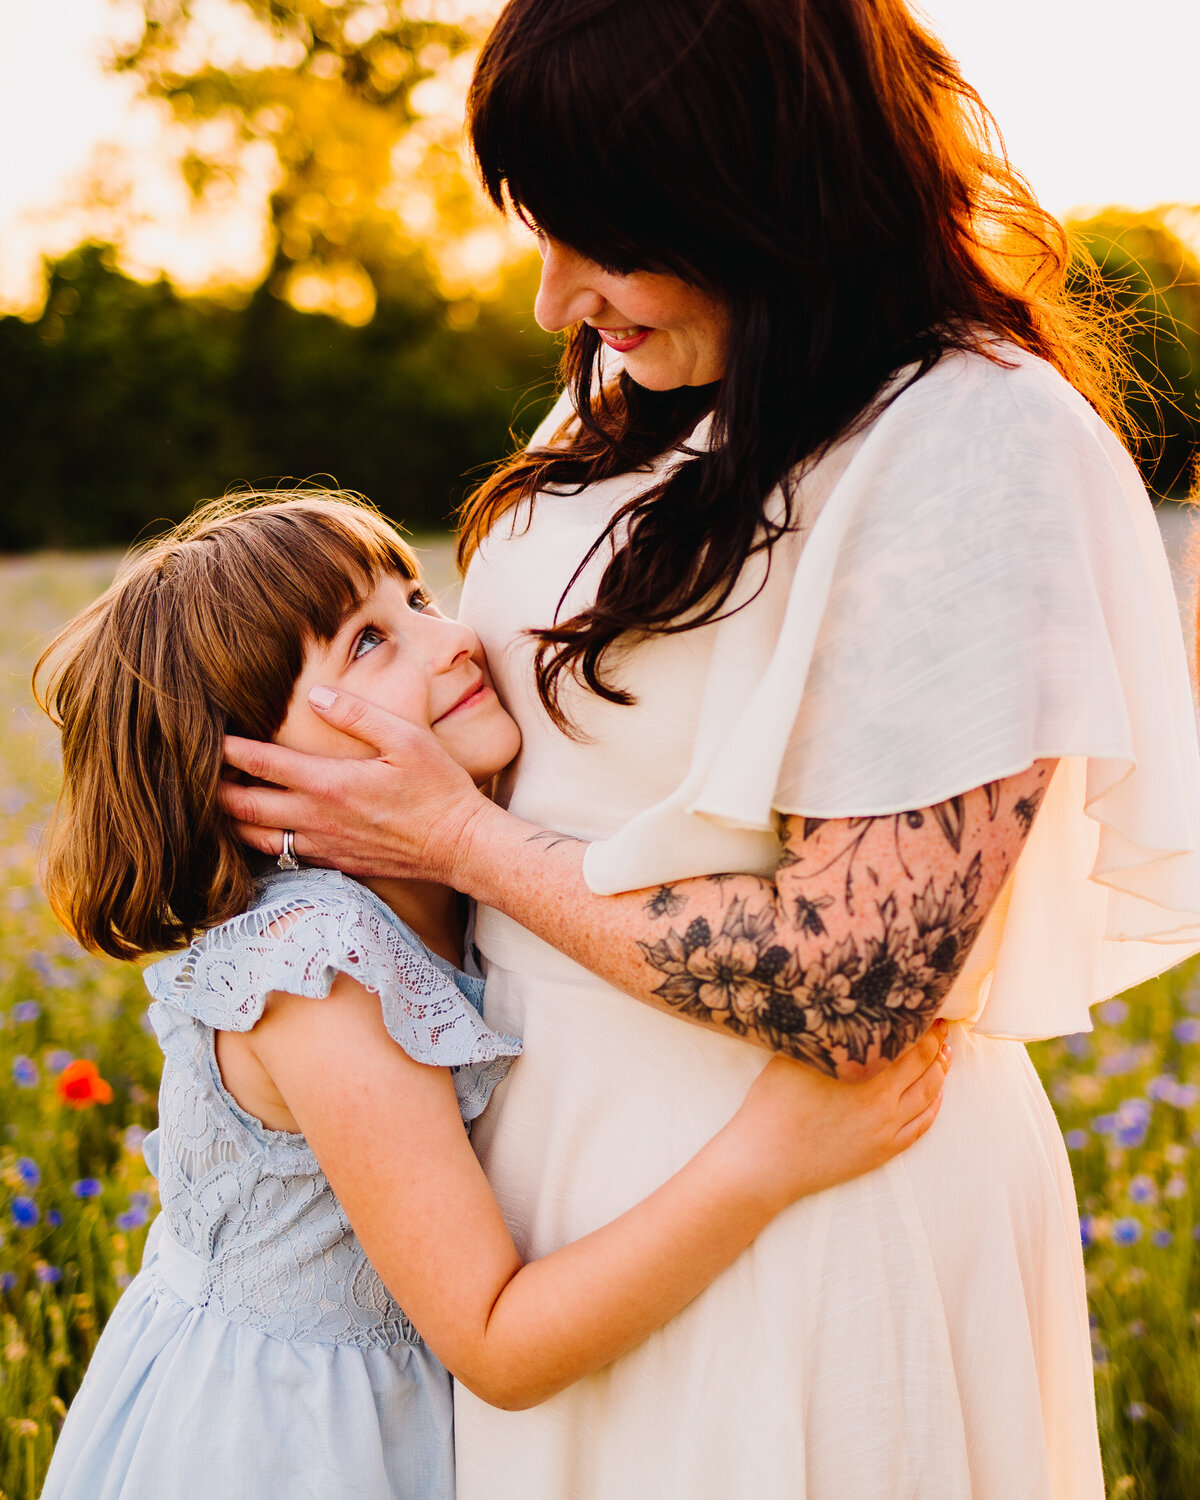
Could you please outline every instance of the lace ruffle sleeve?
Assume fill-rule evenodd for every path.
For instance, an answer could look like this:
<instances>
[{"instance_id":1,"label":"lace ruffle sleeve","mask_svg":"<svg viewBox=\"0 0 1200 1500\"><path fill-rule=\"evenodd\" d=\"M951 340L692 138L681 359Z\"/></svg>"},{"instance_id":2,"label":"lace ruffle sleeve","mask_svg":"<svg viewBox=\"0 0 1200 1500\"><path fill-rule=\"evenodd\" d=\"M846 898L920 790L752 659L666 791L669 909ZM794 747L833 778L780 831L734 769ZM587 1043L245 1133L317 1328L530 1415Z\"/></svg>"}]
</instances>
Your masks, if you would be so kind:
<instances>
[{"instance_id":1,"label":"lace ruffle sleeve","mask_svg":"<svg viewBox=\"0 0 1200 1500\"><path fill-rule=\"evenodd\" d=\"M184 951L159 960L144 972L151 996L217 1030L250 1031L261 1015L268 995L276 990L312 998L328 997L337 974L347 974L379 997L385 1026L394 1040L417 1062L451 1068L464 1120L476 1118L522 1046L518 1039L491 1031L481 1016L483 981L436 959L405 924L360 885L333 871L306 869L291 875L272 876L261 884L258 902L247 912L201 935Z\"/></svg>"}]
</instances>

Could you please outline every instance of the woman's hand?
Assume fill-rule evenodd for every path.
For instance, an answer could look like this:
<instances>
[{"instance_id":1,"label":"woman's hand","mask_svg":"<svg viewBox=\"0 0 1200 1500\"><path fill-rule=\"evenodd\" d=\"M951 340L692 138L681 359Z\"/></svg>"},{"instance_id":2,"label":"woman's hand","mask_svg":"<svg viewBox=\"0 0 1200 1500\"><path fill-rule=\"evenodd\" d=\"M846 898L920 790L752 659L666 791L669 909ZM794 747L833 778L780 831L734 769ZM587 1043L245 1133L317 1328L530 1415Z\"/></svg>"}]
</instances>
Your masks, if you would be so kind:
<instances>
[{"instance_id":1,"label":"woman's hand","mask_svg":"<svg viewBox=\"0 0 1200 1500\"><path fill-rule=\"evenodd\" d=\"M912 1144L930 1128L940 1108L943 1083L951 1061L946 1022L939 1019L918 1042L866 1082L839 1082L803 1064L777 1055L758 1076L729 1128L744 1140L748 1169L756 1175L774 1212L799 1198L878 1168Z\"/></svg>"},{"instance_id":2,"label":"woman's hand","mask_svg":"<svg viewBox=\"0 0 1200 1500\"><path fill-rule=\"evenodd\" d=\"M315 710L334 727L362 741L378 752L371 758L330 759L230 735L225 742L226 763L265 785L244 785L227 779L222 785L221 801L244 842L268 854L280 854L284 829L294 830L296 854L306 862L334 866L350 874L378 878L414 878L453 883L453 872L478 813L490 805L462 768L446 754L432 734L352 695L317 688L309 700Z\"/></svg>"}]
</instances>

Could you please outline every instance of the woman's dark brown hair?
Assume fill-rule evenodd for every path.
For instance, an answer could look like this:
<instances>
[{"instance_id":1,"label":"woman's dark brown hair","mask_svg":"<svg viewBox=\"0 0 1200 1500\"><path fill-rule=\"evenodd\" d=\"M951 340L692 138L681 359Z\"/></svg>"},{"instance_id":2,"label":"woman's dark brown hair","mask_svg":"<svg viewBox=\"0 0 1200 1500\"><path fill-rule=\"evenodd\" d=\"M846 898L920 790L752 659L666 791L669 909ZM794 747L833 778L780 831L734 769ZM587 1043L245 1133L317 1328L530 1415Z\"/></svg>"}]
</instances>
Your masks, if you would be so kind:
<instances>
[{"instance_id":1,"label":"woman's dark brown hair","mask_svg":"<svg viewBox=\"0 0 1200 1500\"><path fill-rule=\"evenodd\" d=\"M107 591L61 631L34 668L35 696L62 731L63 785L42 852L42 880L55 914L83 946L125 959L183 946L195 933L246 910L254 897L250 856L234 835L218 801L225 732L269 741L284 719L308 640L329 641L379 578L388 573L417 578L416 559L394 529L360 497L334 492L250 493L206 504L172 533L130 556Z\"/></svg>"},{"instance_id":2,"label":"woman's dark brown hair","mask_svg":"<svg viewBox=\"0 0 1200 1500\"><path fill-rule=\"evenodd\" d=\"M653 393L624 375L599 388L597 334L582 323L570 332L562 367L581 418L557 446L512 457L466 504L460 550L464 562L502 514L542 487L570 488L634 469L682 443L708 409L713 417L711 444L618 514L590 557L616 528L629 527L588 608L539 632L538 681L543 702L562 726L557 694L566 672L613 702L630 701L601 665L607 650L624 634L689 630L719 615L748 556L781 534L763 519L766 495L782 484L788 525L795 525L794 489L803 466L864 418L890 377L908 365L923 375L950 349L976 350L994 358L1001 338L1048 360L1114 425L1123 426L1118 363L1100 322L1069 295L1067 238L1007 162L992 120L948 53L899 0L510 0L480 54L469 101L469 126L483 181L492 199L607 269L666 271L711 291L726 303L732 324L725 374L716 387Z\"/></svg>"}]
</instances>

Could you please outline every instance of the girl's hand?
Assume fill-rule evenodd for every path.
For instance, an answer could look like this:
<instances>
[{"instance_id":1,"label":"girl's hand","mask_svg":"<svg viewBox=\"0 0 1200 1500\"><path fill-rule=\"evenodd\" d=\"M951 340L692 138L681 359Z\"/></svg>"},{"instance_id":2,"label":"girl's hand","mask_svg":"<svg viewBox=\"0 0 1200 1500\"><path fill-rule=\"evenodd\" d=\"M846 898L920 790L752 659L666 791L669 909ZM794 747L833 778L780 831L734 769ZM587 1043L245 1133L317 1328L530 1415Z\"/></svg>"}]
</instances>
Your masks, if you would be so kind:
<instances>
[{"instance_id":1,"label":"girl's hand","mask_svg":"<svg viewBox=\"0 0 1200 1500\"><path fill-rule=\"evenodd\" d=\"M748 1160L774 1212L799 1198L875 1169L908 1147L931 1127L941 1103L943 1082L951 1061L946 1022L938 1019L924 1037L883 1070L864 1082L839 1082L818 1073L810 1066L777 1055L757 1078L730 1126L745 1146Z\"/></svg>"}]
</instances>

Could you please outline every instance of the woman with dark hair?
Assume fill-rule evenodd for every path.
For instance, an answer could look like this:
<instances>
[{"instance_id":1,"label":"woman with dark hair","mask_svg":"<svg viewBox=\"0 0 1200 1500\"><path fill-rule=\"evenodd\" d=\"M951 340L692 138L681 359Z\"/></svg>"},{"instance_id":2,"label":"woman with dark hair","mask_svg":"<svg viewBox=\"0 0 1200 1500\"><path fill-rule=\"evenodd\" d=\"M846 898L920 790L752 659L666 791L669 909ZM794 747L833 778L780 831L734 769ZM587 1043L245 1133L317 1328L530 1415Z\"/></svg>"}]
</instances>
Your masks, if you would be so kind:
<instances>
[{"instance_id":1,"label":"woman with dark hair","mask_svg":"<svg viewBox=\"0 0 1200 1500\"><path fill-rule=\"evenodd\" d=\"M1070 1171L1054 1117L1020 1041L1089 1028L1088 1005L1200 949L1200 766L1171 582L1143 487L1119 438L1121 365L1068 291L1065 238L991 142L991 120L944 50L898 0L510 0L478 60L469 123L487 191L537 233L544 260L537 320L567 333L564 398L531 443L484 484L464 516L465 616L481 636L525 747L490 804L425 739L358 698L316 690L315 707L383 752L335 766L232 740L230 761L288 791L229 787L226 804L257 846L277 852L285 829L302 856L358 873L439 878L477 898L490 1025L523 1034L526 1049L473 1138L523 1254L538 1256L580 1236L656 1186L730 1115L773 1049L846 1080L847 1088L946 1016L957 1054L938 1128L887 1168L794 1206L674 1322L632 1353L533 1412L498 1414L461 1392L456 1415L462 1499L755 1500L1097 1500L1102 1495L1081 1255Z\"/></svg>"}]
</instances>

